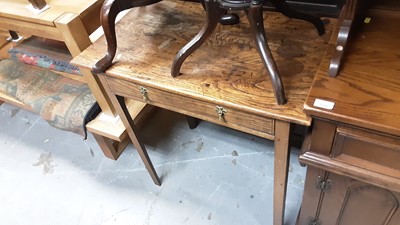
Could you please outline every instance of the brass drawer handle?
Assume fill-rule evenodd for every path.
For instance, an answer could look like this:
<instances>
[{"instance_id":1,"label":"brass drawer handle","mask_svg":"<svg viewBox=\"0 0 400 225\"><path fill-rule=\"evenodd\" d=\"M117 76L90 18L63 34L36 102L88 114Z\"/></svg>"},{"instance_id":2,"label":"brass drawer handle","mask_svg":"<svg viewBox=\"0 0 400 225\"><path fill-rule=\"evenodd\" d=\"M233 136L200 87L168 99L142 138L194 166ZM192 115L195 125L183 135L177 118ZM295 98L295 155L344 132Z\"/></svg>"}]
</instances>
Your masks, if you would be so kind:
<instances>
[{"instance_id":1,"label":"brass drawer handle","mask_svg":"<svg viewBox=\"0 0 400 225\"><path fill-rule=\"evenodd\" d=\"M148 92L146 88L142 86L139 87L140 93L142 95L143 101L147 102L149 100L148 97Z\"/></svg>"},{"instance_id":2,"label":"brass drawer handle","mask_svg":"<svg viewBox=\"0 0 400 225\"><path fill-rule=\"evenodd\" d=\"M224 116L227 112L227 110L226 110L221 106L216 106L215 112L216 111L219 117L219 120L223 122L226 122Z\"/></svg>"}]
</instances>

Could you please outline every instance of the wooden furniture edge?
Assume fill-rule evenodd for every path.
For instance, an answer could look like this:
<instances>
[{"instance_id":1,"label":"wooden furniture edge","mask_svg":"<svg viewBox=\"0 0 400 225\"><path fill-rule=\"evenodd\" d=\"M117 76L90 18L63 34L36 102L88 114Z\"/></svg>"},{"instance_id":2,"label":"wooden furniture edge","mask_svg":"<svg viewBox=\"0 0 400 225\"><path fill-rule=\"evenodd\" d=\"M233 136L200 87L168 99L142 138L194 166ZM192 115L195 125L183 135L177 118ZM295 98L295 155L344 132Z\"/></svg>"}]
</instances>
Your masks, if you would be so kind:
<instances>
[{"instance_id":1,"label":"wooden furniture edge","mask_svg":"<svg viewBox=\"0 0 400 225\"><path fill-rule=\"evenodd\" d=\"M107 121L102 118L104 118L100 113L96 118L87 124L87 128L90 132L112 139L116 141L122 142L127 136L125 128L121 120L117 118L117 121ZM134 121L138 128L142 127L149 118L154 111L156 107L137 101L130 100L126 102L127 106L130 113Z\"/></svg>"},{"instance_id":2,"label":"wooden furniture edge","mask_svg":"<svg viewBox=\"0 0 400 225\"><path fill-rule=\"evenodd\" d=\"M346 124L354 124L354 122L358 122L355 125L369 129L378 131L389 134L400 136L400 131L390 126L385 126L379 123L372 123L370 120L369 123L365 123L363 119L359 119L355 117L347 116L349 115L344 116L340 114L333 111L313 106L313 104L316 98L312 96L310 96L312 88L317 81L321 79L342 79L340 74L336 77L332 77L328 76L329 64L332 57L336 48L336 39L340 28L337 28L332 35L320 65L315 75L313 80L309 91L305 99L303 106L303 111L311 117L317 117L320 119L325 118L327 113L331 117L330 121L339 121ZM381 14L384 12L388 15L399 15L398 13L400 9L397 8L389 10L386 10L378 8L371 8L367 11L374 14ZM350 40L353 42L356 40ZM348 51L347 54L351 54ZM322 99L325 100L330 100L328 99ZM355 39L355 37L352 38Z\"/></svg>"},{"instance_id":3,"label":"wooden furniture edge","mask_svg":"<svg viewBox=\"0 0 400 225\"><path fill-rule=\"evenodd\" d=\"M271 113L246 106L241 105L213 98L207 97L201 94L195 93L188 91L176 90L155 84L152 80L142 79L139 77L127 76L121 73L113 71L113 67L106 71L105 76L114 78L116 75L120 79L137 84L145 85L152 88L178 95L182 96L186 96L194 99L218 105L224 105L239 111L244 111L248 113L259 115L276 120L279 120L291 123L295 123L301 125L310 126L312 121L311 117L306 115L306 113L302 113L304 116L304 118L296 118L288 116L279 116L275 113ZM73 65L80 65L79 63L71 61ZM292 108L287 110L293 110Z\"/></svg>"},{"instance_id":4,"label":"wooden furniture edge","mask_svg":"<svg viewBox=\"0 0 400 225\"><path fill-rule=\"evenodd\" d=\"M46 26L37 26L37 24L31 22L21 21L17 24L16 25L15 20L7 18L2 17L0 16L1 23L0 24L0 29L6 30L10 27L13 27L13 30L19 33L28 33L33 35L52 39L61 40L62 40L62 35L58 30L56 27Z\"/></svg>"},{"instance_id":5,"label":"wooden furniture edge","mask_svg":"<svg viewBox=\"0 0 400 225\"><path fill-rule=\"evenodd\" d=\"M55 73L68 78L74 80L84 83L86 83L86 81L84 77L85 76L79 75L71 74L64 72L54 70L50 69L48 69Z\"/></svg>"},{"instance_id":6,"label":"wooden furniture edge","mask_svg":"<svg viewBox=\"0 0 400 225\"><path fill-rule=\"evenodd\" d=\"M70 13L66 12L54 21L55 26L59 31L62 36L60 40L64 41L70 52L73 57L74 57L80 53L89 46L92 44L89 38L89 34L86 30L82 21L78 14Z\"/></svg>"},{"instance_id":7,"label":"wooden furniture edge","mask_svg":"<svg viewBox=\"0 0 400 225\"><path fill-rule=\"evenodd\" d=\"M54 26L53 21L60 15L65 12L63 6L70 4L68 1L56 0L47 1L49 8L45 11L38 15L37 15L25 7L31 4L28 0L2 0L2 5L4 9L0 9L0 17L5 17L20 21L29 21L36 24L47 26ZM71 3L83 3L75 6L69 6L68 10L74 13L82 15L82 17L89 17L93 8L100 10L103 0L99 0L83 1L76 0ZM17 9L12 10L12 7L16 7ZM24 13L28 14L30 15L24 15Z\"/></svg>"},{"instance_id":8,"label":"wooden furniture edge","mask_svg":"<svg viewBox=\"0 0 400 225\"><path fill-rule=\"evenodd\" d=\"M307 152L299 156L299 161L307 165L331 172L358 180L387 189L390 189L395 191L400 192L400 185L398 182L400 176L396 177L390 176L360 167L347 163L336 160L324 155L312 152Z\"/></svg>"},{"instance_id":9,"label":"wooden furniture edge","mask_svg":"<svg viewBox=\"0 0 400 225\"><path fill-rule=\"evenodd\" d=\"M73 57L78 55L89 46L92 44L90 39L89 34L86 30L84 23L79 16L79 14L65 13L55 21L55 25L63 35L63 40L70 52ZM84 68L80 68L81 73L85 82L89 87L92 93L95 97L103 111L103 112L109 116L115 116L115 109L113 108L109 99L104 93L103 89L99 83L98 79L88 70Z\"/></svg>"},{"instance_id":10,"label":"wooden furniture edge","mask_svg":"<svg viewBox=\"0 0 400 225\"><path fill-rule=\"evenodd\" d=\"M120 115L120 119L124 125L126 130L127 136L131 141L133 145L136 149L145 166L151 177L154 183L159 186L161 185L161 181L154 167L148 154L145 146L142 141L140 136L138 136L138 129L131 116L128 108L125 101L123 97L118 97L112 93L111 89L108 85L106 78L102 76L99 76L99 79L106 92L109 95L112 102L116 109L118 115Z\"/></svg>"},{"instance_id":11,"label":"wooden furniture edge","mask_svg":"<svg viewBox=\"0 0 400 225\"><path fill-rule=\"evenodd\" d=\"M95 1L91 6L87 8L82 12L79 13L79 15L82 21L87 32L90 34L92 33L99 28L100 24L100 14L101 8L103 4L104 0L99 0L101 1Z\"/></svg>"},{"instance_id":12,"label":"wooden furniture edge","mask_svg":"<svg viewBox=\"0 0 400 225\"><path fill-rule=\"evenodd\" d=\"M354 121L358 122L357 126L362 127L366 129L369 129L378 131L389 134L396 135L400 136L400 132L392 127L384 126L382 124L369 122L368 124L364 123L364 119L359 119L354 117L344 116L340 114L336 113L330 112L330 116L335 118L335 121L340 121L341 123L350 124L354 124ZM309 115L311 115L315 117L322 118L326 115L326 110L322 109L317 109L313 106L309 106L307 102L305 102L304 107L304 111ZM376 128L378 127L379 129Z\"/></svg>"},{"instance_id":13,"label":"wooden furniture edge","mask_svg":"<svg viewBox=\"0 0 400 225\"><path fill-rule=\"evenodd\" d=\"M275 129L274 152L274 174L273 201L273 224L277 225L280 224L284 224L284 218L286 198L288 179L288 173L290 154L290 146L289 141L290 135L291 123L283 121L276 120Z\"/></svg>"},{"instance_id":14,"label":"wooden furniture edge","mask_svg":"<svg viewBox=\"0 0 400 225\"><path fill-rule=\"evenodd\" d=\"M126 147L130 142L130 138L125 138L123 141L119 142L102 136L94 133L92 133L93 136L100 147L104 155L108 158L109 158L116 161Z\"/></svg>"},{"instance_id":15,"label":"wooden furniture edge","mask_svg":"<svg viewBox=\"0 0 400 225\"><path fill-rule=\"evenodd\" d=\"M0 93L0 102L5 102L18 107L29 111L32 111L32 108L29 106L16 99L9 96L1 92Z\"/></svg>"}]
</instances>

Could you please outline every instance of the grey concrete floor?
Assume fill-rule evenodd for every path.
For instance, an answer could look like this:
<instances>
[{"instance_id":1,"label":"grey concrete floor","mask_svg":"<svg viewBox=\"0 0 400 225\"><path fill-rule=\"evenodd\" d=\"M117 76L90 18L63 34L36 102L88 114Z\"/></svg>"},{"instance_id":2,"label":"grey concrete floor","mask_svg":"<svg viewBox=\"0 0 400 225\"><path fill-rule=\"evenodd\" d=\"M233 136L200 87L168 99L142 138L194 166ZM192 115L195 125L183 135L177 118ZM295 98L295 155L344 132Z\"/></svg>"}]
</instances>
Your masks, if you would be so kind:
<instances>
[{"instance_id":1,"label":"grey concrete floor","mask_svg":"<svg viewBox=\"0 0 400 225\"><path fill-rule=\"evenodd\" d=\"M125 150L117 161L105 158L91 135L85 143L79 135L58 130L50 126L36 115L3 103L0 107L0 225L105 225L114 224L147 225L214 224L241 225L272 224L273 172L273 142L206 122L201 122L198 128L189 130L184 116L163 110L156 112L152 120L147 123L141 132L150 156L158 173L162 177L163 185L159 187L153 184L137 153L131 145ZM291 154L285 220L287 225L294 224L300 206L304 182L305 168L300 167L297 158L299 151L293 148Z\"/></svg>"}]
</instances>

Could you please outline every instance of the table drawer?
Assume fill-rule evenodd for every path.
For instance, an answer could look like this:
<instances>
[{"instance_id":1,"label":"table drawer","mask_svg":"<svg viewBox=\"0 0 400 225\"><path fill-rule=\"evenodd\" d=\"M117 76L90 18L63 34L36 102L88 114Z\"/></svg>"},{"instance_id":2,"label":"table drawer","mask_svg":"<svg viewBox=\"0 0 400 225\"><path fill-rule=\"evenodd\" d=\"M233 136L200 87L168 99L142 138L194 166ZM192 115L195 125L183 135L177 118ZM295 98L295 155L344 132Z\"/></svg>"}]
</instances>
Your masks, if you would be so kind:
<instances>
[{"instance_id":1,"label":"table drawer","mask_svg":"<svg viewBox=\"0 0 400 225\"><path fill-rule=\"evenodd\" d=\"M229 107L223 104L213 103L211 99L208 101L193 97L167 91L161 90L146 86L142 86L128 81L107 77L107 80L110 87L116 94L127 97L153 105L174 111L207 121L225 126L268 139L273 139L274 131L274 119L264 117ZM220 117L217 111L223 111L223 116Z\"/></svg>"},{"instance_id":2,"label":"table drawer","mask_svg":"<svg viewBox=\"0 0 400 225\"><path fill-rule=\"evenodd\" d=\"M398 176L400 173L400 138L393 137L357 129L344 127L337 127L337 129L331 155L332 158L349 163L370 170Z\"/></svg>"}]
</instances>

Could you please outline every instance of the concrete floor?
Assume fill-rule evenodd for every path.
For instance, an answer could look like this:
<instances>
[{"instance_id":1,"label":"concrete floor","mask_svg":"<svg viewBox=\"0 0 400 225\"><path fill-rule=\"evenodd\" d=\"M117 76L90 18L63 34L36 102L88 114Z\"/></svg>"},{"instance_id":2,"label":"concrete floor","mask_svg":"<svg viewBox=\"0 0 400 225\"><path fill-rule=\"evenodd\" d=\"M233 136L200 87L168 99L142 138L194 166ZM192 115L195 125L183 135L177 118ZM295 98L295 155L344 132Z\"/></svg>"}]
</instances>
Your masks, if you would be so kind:
<instances>
[{"instance_id":1,"label":"concrete floor","mask_svg":"<svg viewBox=\"0 0 400 225\"><path fill-rule=\"evenodd\" d=\"M158 111L143 129L142 134L152 160L159 175L163 177L163 185L159 187L153 184L137 153L131 145L125 150L117 161L105 158L91 135L85 143L80 135L54 129L34 114L3 103L0 107L0 225L104 225L108 224L153 225L207 224L230 225L272 225L273 171L273 142L206 122L201 122L196 130L189 130L184 116L163 110ZM304 182L305 168L299 166L297 159L299 151L292 148L285 220L287 225L294 224L300 206Z\"/></svg>"}]
</instances>

